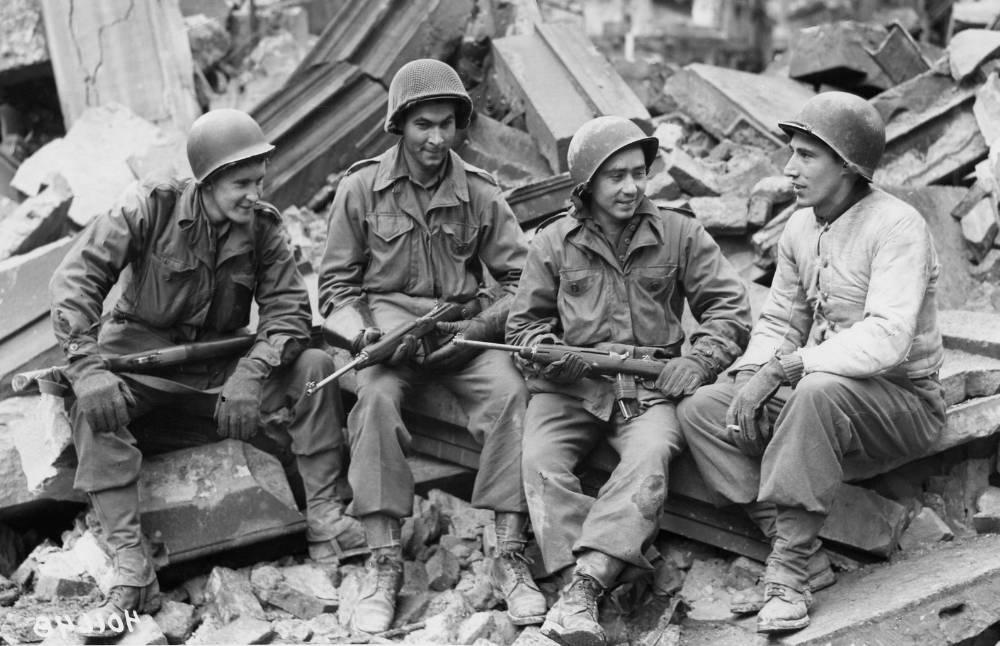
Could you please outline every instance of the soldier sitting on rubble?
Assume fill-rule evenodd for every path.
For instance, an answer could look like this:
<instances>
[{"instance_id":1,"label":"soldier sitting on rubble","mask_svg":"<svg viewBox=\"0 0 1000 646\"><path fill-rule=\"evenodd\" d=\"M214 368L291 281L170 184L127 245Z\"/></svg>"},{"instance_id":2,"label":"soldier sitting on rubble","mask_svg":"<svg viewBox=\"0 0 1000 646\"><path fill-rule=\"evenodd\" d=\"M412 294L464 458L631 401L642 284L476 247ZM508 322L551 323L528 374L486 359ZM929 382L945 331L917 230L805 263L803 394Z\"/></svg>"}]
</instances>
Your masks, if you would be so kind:
<instances>
[{"instance_id":1,"label":"soldier sitting on rubble","mask_svg":"<svg viewBox=\"0 0 1000 646\"><path fill-rule=\"evenodd\" d=\"M158 446L203 444L225 438L257 440L266 432L291 444L307 495L309 554L323 560L346 548L365 546L360 524L345 515L333 487L342 467L342 404L336 387L308 399L303 396L305 384L328 373L335 364L326 352L308 348L312 316L307 292L276 208L260 200L267 162L273 148L258 125L247 113L225 109L205 113L193 123L186 150L195 179L138 183L127 191L114 209L97 217L83 232L51 279L52 317L56 335L70 362L64 373L72 387L71 418L78 462L74 486L87 492L108 543L114 550L114 583L104 603L80 618L80 629L89 636L107 636L127 612L154 612L159 605L159 587L140 528L138 482L144 442L129 431L130 421L171 409L208 422L208 435L187 428L154 440ZM168 369L158 375L112 374L102 357L230 336L248 325L254 297L260 311L255 343L245 355ZM108 321L101 323L102 304L121 274L123 291Z\"/></svg>"},{"instance_id":2,"label":"soldier sitting on rubble","mask_svg":"<svg viewBox=\"0 0 1000 646\"><path fill-rule=\"evenodd\" d=\"M485 270L499 283L505 294L472 318L452 323L439 323L440 337L429 351L420 341L405 338L389 361L357 372L357 401L346 422L352 455L348 475L354 494L351 512L361 518L373 555L368 564L367 580L353 619L353 628L373 634L388 629L393 619L402 570L400 520L413 512L414 480L405 456L410 439L401 417L401 403L415 384L437 381L455 394L469 417L468 429L483 447L471 504L494 511L498 549L492 568L493 582L505 597L510 617L517 624L539 623L545 614L545 601L528 572L525 556L527 508L520 479L522 424L528 393L509 355L495 350L482 351L445 343L455 332L479 341L501 341L511 296L521 273L528 245L517 221L491 175L464 162L452 149L457 128L467 128L474 107L456 72L441 61L422 59L403 65L389 85L386 131L401 135L399 143L378 157L354 164L341 182L331 209L327 243L320 276L320 309L327 318L324 328L355 353L397 325L427 313L438 300L472 304L482 291Z\"/></svg>"},{"instance_id":3,"label":"soldier sitting on rubble","mask_svg":"<svg viewBox=\"0 0 1000 646\"><path fill-rule=\"evenodd\" d=\"M572 138L568 151L569 170L574 183L573 207L540 230L534 239L509 317L506 338L516 344L556 343L599 348L632 356L662 359L665 365L654 383L626 383L588 376L589 366L577 352L537 370L533 363L524 366L531 396L525 419L523 470L531 520L547 573L572 570L571 578L545 619L541 632L563 644L597 646L607 640L598 620L598 599L618 582L624 570L652 570L646 553L654 540L667 490L668 462L684 448L674 403L712 380L745 349L752 320L747 295L739 276L701 225L683 212L660 209L644 196L648 170L658 153L658 141L624 118L608 116L585 123ZM596 499L582 492L576 469L591 450L605 439L618 454L620 460ZM680 323L685 300L700 325L691 335L691 350L680 357L685 335Z\"/></svg>"},{"instance_id":4,"label":"soldier sitting on rubble","mask_svg":"<svg viewBox=\"0 0 1000 646\"><path fill-rule=\"evenodd\" d=\"M913 207L869 185L885 144L884 125L877 110L864 99L842 92L825 92L810 99L794 119L778 124L791 138L792 156L784 170L794 187L799 208L788 221L779 244L777 266L771 289L746 351L730 371L732 376L703 388L680 405L679 415L687 442L707 483L730 501L742 504L771 541L763 597L742 600L736 611L758 612L757 630L766 633L800 629L808 625L811 592L835 582L818 536L843 476L842 461L854 457L881 460L919 453L943 428L946 406L937 374L944 354L936 319L935 287L939 271L933 240L923 219Z\"/></svg>"}]
</instances>

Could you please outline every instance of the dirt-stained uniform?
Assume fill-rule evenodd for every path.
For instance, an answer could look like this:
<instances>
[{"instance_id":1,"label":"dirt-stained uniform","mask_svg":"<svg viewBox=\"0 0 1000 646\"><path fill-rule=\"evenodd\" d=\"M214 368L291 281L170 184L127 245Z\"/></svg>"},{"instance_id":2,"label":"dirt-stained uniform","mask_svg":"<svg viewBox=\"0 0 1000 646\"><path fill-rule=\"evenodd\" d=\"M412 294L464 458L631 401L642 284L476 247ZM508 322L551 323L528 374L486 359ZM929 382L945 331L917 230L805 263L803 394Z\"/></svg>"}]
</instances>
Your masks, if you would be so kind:
<instances>
[{"instance_id":1,"label":"dirt-stained uniform","mask_svg":"<svg viewBox=\"0 0 1000 646\"><path fill-rule=\"evenodd\" d=\"M643 197L615 249L585 207L574 208L536 234L508 320L507 342L531 345L549 337L568 345L594 347L662 359L680 356L685 334L680 323L685 301L700 325L690 336L690 355L717 374L744 350L750 327L750 311L745 287L716 244L699 223L681 212L660 209ZM613 382L597 376L568 384L551 382L527 369L526 374L531 398L525 420L523 467L531 521L549 573L574 563L574 553L593 549L640 568L651 568L643 553L655 535L667 489L668 461L684 448L673 402L648 383L638 386L639 415L626 421L616 405ZM618 465L596 498L583 493L575 469L596 444L606 439L621 457Z\"/></svg>"},{"instance_id":2,"label":"dirt-stained uniform","mask_svg":"<svg viewBox=\"0 0 1000 646\"><path fill-rule=\"evenodd\" d=\"M388 330L429 311L438 300L467 303L482 294L486 271L506 292L512 292L520 277L526 253L525 237L493 178L450 152L441 180L429 190L412 180L399 144L378 157L355 164L341 182L331 212L327 245L320 276L320 307L324 317L345 307L360 311L368 324ZM522 423L527 396L523 381L506 353L486 350L456 372L434 373L413 364L396 367L376 365L357 372L358 400L348 417L348 434L351 450L349 478L355 496L351 507L355 515L385 514L398 519L412 514L414 482L405 457L411 438L401 418L400 405L414 383L436 380L454 393L469 416L469 430L483 447L472 500L474 506L501 512L527 512L520 477Z\"/></svg>"}]
</instances>

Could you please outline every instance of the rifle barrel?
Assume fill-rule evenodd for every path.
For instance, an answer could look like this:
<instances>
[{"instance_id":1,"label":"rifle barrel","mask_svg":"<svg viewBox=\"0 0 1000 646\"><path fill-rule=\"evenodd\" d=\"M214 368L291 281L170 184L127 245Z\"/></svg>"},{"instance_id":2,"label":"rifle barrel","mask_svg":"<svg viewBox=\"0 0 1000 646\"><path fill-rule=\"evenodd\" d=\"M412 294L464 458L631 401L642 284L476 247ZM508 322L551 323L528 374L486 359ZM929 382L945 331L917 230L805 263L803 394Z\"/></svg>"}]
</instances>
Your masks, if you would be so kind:
<instances>
[{"instance_id":1,"label":"rifle barrel","mask_svg":"<svg viewBox=\"0 0 1000 646\"><path fill-rule=\"evenodd\" d=\"M465 338L455 337L453 341L456 345L472 347L484 349L491 349L517 353L521 352L525 349L520 346L463 339Z\"/></svg>"},{"instance_id":2,"label":"rifle barrel","mask_svg":"<svg viewBox=\"0 0 1000 646\"><path fill-rule=\"evenodd\" d=\"M306 384L305 395L310 396L329 383L339 379L340 377L368 359L368 354L363 350L349 362L340 368L318 382L311 381Z\"/></svg>"}]
</instances>

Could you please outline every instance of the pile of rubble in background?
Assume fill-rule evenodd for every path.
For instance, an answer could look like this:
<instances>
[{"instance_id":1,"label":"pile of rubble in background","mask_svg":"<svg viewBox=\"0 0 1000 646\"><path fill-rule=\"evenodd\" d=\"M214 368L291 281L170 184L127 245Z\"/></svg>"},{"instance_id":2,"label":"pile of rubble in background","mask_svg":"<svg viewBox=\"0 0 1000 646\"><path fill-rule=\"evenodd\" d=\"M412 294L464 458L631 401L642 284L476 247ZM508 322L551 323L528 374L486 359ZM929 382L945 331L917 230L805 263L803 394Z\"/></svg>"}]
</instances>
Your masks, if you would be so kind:
<instances>
[{"instance_id":1,"label":"pile of rubble in background","mask_svg":"<svg viewBox=\"0 0 1000 646\"><path fill-rule=\"evenodd\" d=\"M61 400L49 394L11 397L10 375L62 361L48 322L47 281L77 232L139 176L190 173L183 151L186 128L203 109L234 106L253 113L277 148L268 173L269 196L282 210L308 279L325 242L325 213L349 164L380 152L395 141L382 131L389 80L402 63L424 55L447 61L459 71L478 110L455 148L465 159L494 173L525 231L565 207L570 187L564 152L577 127L599 113L627 116L660 139L660 153L646 191L659 205L691 209L747 280L757 312L773 272L775 245L795 204L782 170L788 154L777 120L791 115L819 89L845 89L870 99L887 122L887 150L874 182L919 208L933 231L942 265L938 296L947 357L941 374L950 407L946 431L924 457L905 464L848 464L847 479L822 535L842 581L819 596L812 626L785 643L825 643L835 639L899 643L994 643L1000 635L1000 478L997 467L1000 420L1000 249L997 210L1000 180L1000 2L693 0L690 4L631 0L302 0L263 1L182 0L124 5L108 0L70 6L73 0L9 0L0 9L0 578L0 642L79 643L71 633L38 634L37 618L73 616L106 589L109 558L72 485L75 457ZM484 515L462 502L479 449L464 431L465 417L446 392L432 387L419 391L409 412L418 492L415 516L405 526L407 564L403 600L394 630L380 636L349 635L346 628L362 562L320 566L305 559L301 492L286 460L234 441L149 458L143 468L143 526L158 554L169 603L119 643L416 642L479 644L543 643L537 630L512 627L488 585L485 570L491 542ZM738 510L717 509L691 462L681 457L673 470L653 574L621 587L605 600L601 615L612 642L664 646L682 643L753 643L752 622L734 620L727 610L730 593L759 584L767 542ZM597 451L582 474L586 488L597 490L613 466L614 455ZM270 545L282 558L262 557L253 546ZM548 579L542 587L551 598L561 581ZM154 422L169 432L167 416Z\"/></svg>"}]
</instances>

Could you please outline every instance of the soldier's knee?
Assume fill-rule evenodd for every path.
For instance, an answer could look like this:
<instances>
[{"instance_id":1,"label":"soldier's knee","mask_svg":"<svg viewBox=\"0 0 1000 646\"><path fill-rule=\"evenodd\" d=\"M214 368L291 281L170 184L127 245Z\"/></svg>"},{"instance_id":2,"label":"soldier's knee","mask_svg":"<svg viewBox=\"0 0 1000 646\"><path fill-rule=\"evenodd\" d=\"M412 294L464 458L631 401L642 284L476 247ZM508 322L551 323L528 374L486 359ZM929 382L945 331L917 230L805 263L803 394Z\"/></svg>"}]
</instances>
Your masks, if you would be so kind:
<instances>
[{"instance_id":1,"label":"soldier's knee","mask_svg":"<svg viewBox=\"0 0 1000 646\"><path fill-rule=\"evenodd\" d=\"M295 366L298 371L310 377L322 377L334 371L335 365L333 358L327 353L322 350L314 348L308 348L302 352L296 361Z\"/></svg>"}]
</instances>

